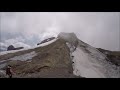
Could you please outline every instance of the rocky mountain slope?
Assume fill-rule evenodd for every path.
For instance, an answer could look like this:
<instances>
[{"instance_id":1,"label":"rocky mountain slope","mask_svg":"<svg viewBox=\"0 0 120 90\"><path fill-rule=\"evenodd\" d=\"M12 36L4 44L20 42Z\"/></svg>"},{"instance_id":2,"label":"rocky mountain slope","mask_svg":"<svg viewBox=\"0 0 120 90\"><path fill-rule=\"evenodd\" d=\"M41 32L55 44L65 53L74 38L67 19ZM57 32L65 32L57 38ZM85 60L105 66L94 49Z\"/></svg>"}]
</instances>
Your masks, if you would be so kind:
<instances>
[{"instance_id":1,"label":"rocky mountain slope","mask_svg":"<svg viewBox=\"0 0 120 90\"><path fill-rule=\"evenodd\" d=\"M108 59L107 60L114 64L118 66L120 66L120 51L112 51L106 50L99 48L97 48L98 50L106 55Z\"/></svg>"},{"instance_id":2,"label":"rocky mountain slope","mask_svg":"<svg viewBox=\"0 0 120 90\"><path fill-rule=\"evenodd\" d=\"M54 42L48 45L44 46L39 46L35 48L27 50L19 51L18 52L5 54L0 56L1 66L1 70L5 70L5 66L8 64L12 66L16 74L14 77L25 78L27 77L28 78L30 77L35 78L39 77L40 78L58 78L58 77L63 78L68 77L66 78L73 77L77 77L71 72L73 71L72 64L71 59L70 61L69 49L66 45L65 41L64 40L56 39ZM5 60L4 61L4 62L1 61Z\"/></svg>"},{"instance_id":3,"label":"rocky mountain slope","mask_svg":"<svg viewBox=\"0 0 120 90\"><path fill-rule=\"evenodd\" d=\"M120 78L120 66L115 64L116 63L109 62L114 59L108 58L108 56L106 54L98 49L97 49L78 39L76 35L73 33L67 33L61 32L58 36L52 40L38 45L38 46L28 49L16 50L12 51L8 51L0 53L0 73L1 77L6 77L5 74L5 69L8 64L12 66L15 73L16 74L12 77L21 78L84 78L82 77L89 78Z\"/></svg>"}]
</instances>

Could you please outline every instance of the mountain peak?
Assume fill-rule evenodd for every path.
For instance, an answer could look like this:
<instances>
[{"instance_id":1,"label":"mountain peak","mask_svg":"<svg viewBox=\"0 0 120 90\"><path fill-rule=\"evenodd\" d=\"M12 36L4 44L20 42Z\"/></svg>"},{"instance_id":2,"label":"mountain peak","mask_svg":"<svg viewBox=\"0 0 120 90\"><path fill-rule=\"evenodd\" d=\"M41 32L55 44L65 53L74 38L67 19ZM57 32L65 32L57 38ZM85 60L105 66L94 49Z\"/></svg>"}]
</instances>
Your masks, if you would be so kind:
<instances>
[{"instance_id":1,"label":"mountain peak","mask_svg":"<svg viewBox=\"0 0 120 90\"><path fill-rule=\"evenodd\" d=\"M75 46L76 48L78 44L78 39L75 33L68 33L62 32L58 34L58 38L61 39L65 40L65 41L70 43L70 44Z\"/></svg>"},{"instance_id":2,"label":"mountain peak","mask_svg":"<svg viewBox=\"0 0 120 90\"><path fill-rule=\"evenodd\" d=\"M7 51L7 52L4 56L4 52L3 54L0 54L0 70L4 71L5 68L8 63L10 65L15 69L17 77L49 77L47 78L54 77L65 77L69 78L72 77L76 77L97 78L119 78L120 76L120 66L113 63L113 64L109 62L110 60L108 59L111 59L115 61L114 59L119 59L119 56L115 57L114 58L111 54L110 56L108 55L109 53L107 55L94 47L93 47L86 43L78 39L75 33L68 33L62 32L58 34L57 38L52 37L47 39L43 40L40 45L37 46L29 49L18 50L17 52L15 51ZM116 61L117 64L120 61ZM114 53L117 54L119 53ZM0 74L1 76L1 72Z\"/></svg>"}]
</instances>

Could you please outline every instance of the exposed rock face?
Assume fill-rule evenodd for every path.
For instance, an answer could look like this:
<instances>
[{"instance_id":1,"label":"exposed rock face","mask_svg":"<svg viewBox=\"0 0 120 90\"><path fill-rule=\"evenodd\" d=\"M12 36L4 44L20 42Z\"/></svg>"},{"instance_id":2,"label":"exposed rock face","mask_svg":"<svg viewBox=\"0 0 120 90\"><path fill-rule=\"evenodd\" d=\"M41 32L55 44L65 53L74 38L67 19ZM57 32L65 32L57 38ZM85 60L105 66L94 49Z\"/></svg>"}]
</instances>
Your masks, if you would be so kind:
<instances>
[{"instance_id":1,"label":"exposed rock face","mask_svg":"<svg viewBox=\"0 0 120 90\"><path fill-rule=\"evenodd\" d=\"M12 45L10 45L9 47L8 45L7 51L12 50L16 50L23 49L25 47L20 47L16 48Z\"/></svg>"},{"instance_id":2,"label":"exposed rock face","mask_svg":"<svg viewBox=\"0 0 120 90\"><path fill-rule=\"evenodd\" d=\"M51 37L51 38L46 39L42 41L43 42L36 44L39 45L41 44L52 40L56 38L55 37Z\"/></svg>"},{"instance_id":3,"label":"exposed rock face","mask_svg":"<svg viewBox=\"0 0 120 90\"><path fill-rule=\"evenodd\" d=\"M9 45L11 46L8 46L7 51L11 50L15 50L15 47L13 45Z\"/></svg>"},{"instance_id":4,"label":"exposed rock face","mask_svg":"<svg viewBox=\"0 0 120 90\"><path fill-rule=\"evenodd\" d=\"M112 51L106 50L99 48L97 48L98 50L106 55L108 59L107 60L118 66L120 66L120 52L118 51Z\"/></svg>"}]
</instances>

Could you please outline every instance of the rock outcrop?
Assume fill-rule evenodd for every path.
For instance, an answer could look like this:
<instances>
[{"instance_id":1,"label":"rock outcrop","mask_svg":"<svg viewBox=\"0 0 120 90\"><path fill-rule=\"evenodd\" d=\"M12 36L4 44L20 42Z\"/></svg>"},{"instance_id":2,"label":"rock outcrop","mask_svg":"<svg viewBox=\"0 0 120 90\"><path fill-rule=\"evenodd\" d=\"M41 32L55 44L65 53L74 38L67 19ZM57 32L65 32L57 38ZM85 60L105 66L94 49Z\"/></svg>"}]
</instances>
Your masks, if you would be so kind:
<instances>
[{"instance_id":1,"label":"rock outcrop","mask_svg":"<svg viewBox=\"0 0 120 90\"><path fill-rule=\"evenodd\" d=\"M11 46L8 46L7 51L11 50L15 50L15 47L13 45L9 45Z\"/></svg>"},{"instance_id":2,"label":"rock outcrop","mask_svg":"<svg viewBox=\"0 0 120 90\"><path fill-rule=\"evenodd\" d=\"M105 50L100 48L96 48L101 52L104 53L108 59L107 60L114 64L118 66L120 66L120 51L113 51Z\"/></svg>"},{"instance_id":3,"label":"rock outcrop","mask_svg":"<svg viewBox=\"0 0 120 90\"><path fill-rule=\"evenodd\" d=\"M7 51L13 50L17 50L25 48L23 47L19 47L15 48L13 45L9 45L11 46L8 46Z\"/></svg>"},{"instance_id":4,"label":"rock outcrop","mask_svg":"<svg viewBox=\"0 0 120 90\"><path fill-rule=\"evenodd\" d=\"M55 37L51 37L51 38L46 39L42 41L41 42L41 43L36 44L39 45L41 44L52 40L56 38Z\"/></svg>"}]
</instances>

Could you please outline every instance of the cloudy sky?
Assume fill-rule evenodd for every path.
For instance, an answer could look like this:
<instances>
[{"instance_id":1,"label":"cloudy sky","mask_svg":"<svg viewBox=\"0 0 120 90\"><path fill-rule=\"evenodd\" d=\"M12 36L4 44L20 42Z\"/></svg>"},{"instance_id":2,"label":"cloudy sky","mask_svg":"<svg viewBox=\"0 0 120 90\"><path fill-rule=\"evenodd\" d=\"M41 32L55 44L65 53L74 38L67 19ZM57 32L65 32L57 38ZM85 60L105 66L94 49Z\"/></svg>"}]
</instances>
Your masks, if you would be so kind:
<instances>
[{"instance_id":1,"label":"cloudy sky","mask_svg":"<svg viewBox=\"0 0 120 90\"><path fill-rule=\"evenodd\" d=\"M120 12L0 12L0 42L1 48L4 48L8 46L9 45L14 44L16 48L17 47L19 46L30 47L34 46L42 40L49 37L54 36L55 36L61 32L72 32L76 33L76 34L80 40L82 40L87 43L95 47L97 47L110 50L116 50L116 51L120 50Z\"/></svg>"}]
</instances>

